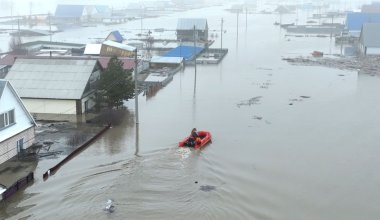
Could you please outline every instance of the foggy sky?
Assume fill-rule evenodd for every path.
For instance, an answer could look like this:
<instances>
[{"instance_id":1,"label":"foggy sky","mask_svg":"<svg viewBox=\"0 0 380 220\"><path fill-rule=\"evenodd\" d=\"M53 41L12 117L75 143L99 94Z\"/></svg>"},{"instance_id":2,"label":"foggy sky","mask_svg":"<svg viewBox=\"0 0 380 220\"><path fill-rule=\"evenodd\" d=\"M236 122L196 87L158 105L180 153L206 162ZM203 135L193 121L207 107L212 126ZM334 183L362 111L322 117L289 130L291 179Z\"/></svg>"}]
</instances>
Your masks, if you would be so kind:
<instances>
[{"instance_id":1,"label":"foggy sky","mask_svg":"<svg viewBox=\"0 0 380 220\"><path fill-rule=\"evenodd\" d=\"M7 16L11 15L11 10L13 15L26 15L30 13L34 14L41 13L54 13L57 4L96 4L107 5L111 7L118 8L122 8L126 7L129 3L136 2L142 2L137 0L76 0L0 0L0 16ZM372 2L372 0L321 0L317 1L309 0L239 0L235 1L227 0L223 0L227 4L233 4L247 2L254 2L258 1L259 3L268 2L272 3L277 2L280 4L285 3L305 3L309 2L318 3L324 2L328 3L335 2L350 8L357 7L363 4ZM148 1L156 1L154 0L145 0ZM161 1L166 1L164 0L158 0ZM192 1L190 0L184 0L187 1Z\"/></svg>"}]
</instances>

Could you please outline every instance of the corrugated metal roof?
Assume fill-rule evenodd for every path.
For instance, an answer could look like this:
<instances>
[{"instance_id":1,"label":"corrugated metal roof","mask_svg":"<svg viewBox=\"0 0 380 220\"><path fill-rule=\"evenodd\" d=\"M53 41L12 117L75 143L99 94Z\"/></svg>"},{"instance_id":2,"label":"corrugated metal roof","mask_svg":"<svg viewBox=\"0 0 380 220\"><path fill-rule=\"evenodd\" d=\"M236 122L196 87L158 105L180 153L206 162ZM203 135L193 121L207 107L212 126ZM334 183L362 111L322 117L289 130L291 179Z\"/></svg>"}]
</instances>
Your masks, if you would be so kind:
<instances>
[{"instance_id":1,"label":"corrugated metal roof","mask_svg":"<svg viewBox=\"0 0 380 220\"><path fill-rule=\"evenodd\" d=\"M178 21L177 26L177 30L193 30L195 24L195 29L198 30L206 30L207 28L207 19L201 18L180 18Z\"/></svg>"},{"instance_id":2,"label":"corrugated metal roof","mask_svg":"<svg viewBox=\"0 0 380 220\"><path fill-rule=\"evenodd\" d=\"M360 41L364 46L369 47L380 47L380 23L368 23L364 24L361 32Z\"/></svg>"},{"instance_id":3,"label":"corrugated metal roof","mask_svg":"<svg viewBox=\"0 0 380 220\"><path fill-rule=\"evenodd\" d=\"M116 42L121 43L122 43L124 39L123 38L119 31L113 31L107 36L106 40L108 40L111 34L112 36L113 34L113 38L114 37Z\"/></svg>"},{"instance_id":4,"label":"corrugated metal roof","mask_svg":"<svg viewBox=\"0 0 380 220\"><path fill-rule=\"evenodd\" d=\"M179 64L183 61L183 57L168 57L158 56L154 56L152 57L150 62L153 63L160 63L175 64Z\"/></svg>"},{"instance_id":5,"label":"corrugated metal roof","mask_svg":"<svg viewBox=\"0 0 380 220\"><path fill-rule=\"evenodd\" d=\"M346 28L350 31L360 31L364 23L380 23L380 13L362 13L358 12L360 13L348 13L346 19Z\"/></svg>"},{"instance_id":6,"label":"corrugated metal roof","mask_svg":"<svg viewBox=\"0 0 380 220\"><path fill-rule=\"evenodd\" d=\"M26 98L36 98L59 99L72 99L76 100L81 99L88 81L96 64L97 60L82 60L60 59L22 59L18 58L15 63L5 78L10 81L21 97Z\"/></svg>"},{"instance_id":7,"label":"corrugated metal roof","mask_svg":"<svg viewBox=\"0 0 380 220\"><path fill-rule=\"evenodd\" d=\"M162 56L167 57L182 57L186 60L190 60L193 59L195 53L196 55L203 51L204 48L199 47L187 46L178 46L178 47L173 49L169 51L165 54Z\"/></svg>"},{"instance_id":8,"label":"corrugated metal roof","mask_svg":"<svg viewBox=\"0 0 380 220\"><path fill-rule=\"evenodd\" d=\"M102 44L87 44L85 48L84 53L86 55L99 55L100 53Z\"/></svg>"},{"instance_id":9,"label":"corrugated metal roof","mask_svg":"<svg viewBox=\"0 0 380 220\"><path fill-rule=\"evenodd\" d=\"M103 44L106 45L121 49L126 50L132 52L137 48L124 44L123 44L116 42L108 40L106 41L104 41Z\"/></svg>"},{"instance_id":10,"label":"corrugated metal roof","mask_svg":"<svg viewBox=\"0 0 380 220\"><path fill-rule=\"evenodd\" d=\"M58 4L56 8L55 15L55 17L66 18L78 18L82 16L83 15L84 7L85 9L84 5L66 5Z\"/></svg>"}]
</instances>

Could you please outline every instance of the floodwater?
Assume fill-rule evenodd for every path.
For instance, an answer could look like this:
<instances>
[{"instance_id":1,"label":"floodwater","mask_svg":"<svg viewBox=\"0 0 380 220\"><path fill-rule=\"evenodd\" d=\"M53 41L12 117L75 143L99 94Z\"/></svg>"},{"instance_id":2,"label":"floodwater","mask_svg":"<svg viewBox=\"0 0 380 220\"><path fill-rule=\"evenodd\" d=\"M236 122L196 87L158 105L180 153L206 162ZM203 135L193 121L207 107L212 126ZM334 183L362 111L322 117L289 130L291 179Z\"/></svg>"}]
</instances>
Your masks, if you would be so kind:
<instances>
[{"instance_id":1,"label":"floodwater","mask_svg":"<svg viewBox=\"0 0 380 220\"><path fill-rule=\"evenodd\" d=\"M306 55L315 50L339 54L339 48L328 38L285 38L282 30L272 24L279 18L275 15L248 15L248 29L245 28L245 16L240 16L238 40L236 30L236 15L223 11L221 6L185 12L160 18L144 20L144 24L175 26L177 17L202 17L206 15L211 29L217 29L222 16L225 21L224 26L227 31L223 38L223 46L230 51L220 65L197 66L196 78L193 67L189 67L175 75L174 80L152 98L139 97L139 126L135 127L133 101L127 103L129 110L121 126L114 127L90 147L68 163L46 181L42 181L42 174L58 160L43 160L36 166L36 182L5 204L0 213L0 218L13 219L118 219L258 219L263 220L328 219L378 219L380 212L377 206L380 202L380 177L377 173L380 162L380 150L378 146L380 127L380 86L380 77L373 77L352 72L320 67L291 66L280 58L289 56ZM192 127L212 132L212 143L202 150L182 149L177 148L178 141L190 133ZM112 214L104 210L109 198L114 201L115 209ZM127 25L139 27L141 22L137 21ZM212 47L220 47L219 37ZM290 20L295 15L288 15Z\"/></svg>"}]
</instances>

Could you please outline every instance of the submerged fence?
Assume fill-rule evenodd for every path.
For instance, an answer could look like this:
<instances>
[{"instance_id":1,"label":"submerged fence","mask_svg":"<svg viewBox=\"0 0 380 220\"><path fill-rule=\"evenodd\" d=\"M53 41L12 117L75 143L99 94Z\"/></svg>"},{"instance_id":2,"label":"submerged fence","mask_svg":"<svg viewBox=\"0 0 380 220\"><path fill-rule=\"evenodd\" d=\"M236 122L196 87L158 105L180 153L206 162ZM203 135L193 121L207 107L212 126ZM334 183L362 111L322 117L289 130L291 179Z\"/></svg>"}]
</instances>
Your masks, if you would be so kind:
<instances>
[{"instance_id":1,"label":"submerged fence","mask_svg":"<svg viewBox=\"0 0 380 220\"><path fill-rule=\"evenodd\" d=\"M58 170L58 169L86 148L94 141L99 137L111 127L111 124L109 124L105 127L98 133L93 137L84 143L67 156L60 162L58 164L51 168L43 174L43 179L46 180L50 175L54 175Z\"/></svg>"},{"instance_id":2,"label":"submerged fence","mask_svg":"<svg viewBox=\"0 0 380 220\"><path fill-rule=\"evenodd\" d=\"M34 181L34 176L33 172L31 172L26 176L24 177L19 179L19 180L9 187L2 193L2 200L8 199L10 197L14 194L19 190L24 188L25 187L30 183Z\"/></svg>"}]
</instances>

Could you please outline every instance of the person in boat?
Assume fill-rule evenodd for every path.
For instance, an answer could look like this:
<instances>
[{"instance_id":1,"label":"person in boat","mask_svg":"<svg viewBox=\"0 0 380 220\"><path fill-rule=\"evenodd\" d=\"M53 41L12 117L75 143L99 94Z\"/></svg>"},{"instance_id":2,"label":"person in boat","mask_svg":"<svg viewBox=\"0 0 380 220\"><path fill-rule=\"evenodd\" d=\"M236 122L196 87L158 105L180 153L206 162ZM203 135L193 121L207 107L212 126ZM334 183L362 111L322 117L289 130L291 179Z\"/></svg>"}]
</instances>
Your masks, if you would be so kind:
<instances>
[{"instance_id":1,"label":"person in boat","mask_svg":"<svg viewBox=\"0 0 380 220\"><path fill-rule=\"evenodd\" d=\"M187 146L192 147L193 147L197 144L195 143L199 143L201 140L199 135L196 129L197 128L193 128L191 132L191 134L187 142Z\"/></svg>"}]
</instances>

